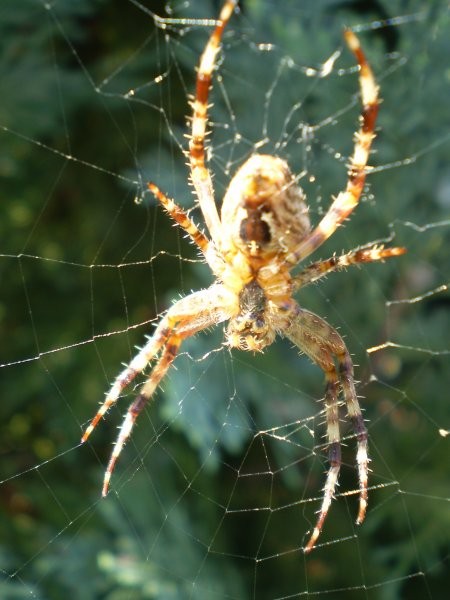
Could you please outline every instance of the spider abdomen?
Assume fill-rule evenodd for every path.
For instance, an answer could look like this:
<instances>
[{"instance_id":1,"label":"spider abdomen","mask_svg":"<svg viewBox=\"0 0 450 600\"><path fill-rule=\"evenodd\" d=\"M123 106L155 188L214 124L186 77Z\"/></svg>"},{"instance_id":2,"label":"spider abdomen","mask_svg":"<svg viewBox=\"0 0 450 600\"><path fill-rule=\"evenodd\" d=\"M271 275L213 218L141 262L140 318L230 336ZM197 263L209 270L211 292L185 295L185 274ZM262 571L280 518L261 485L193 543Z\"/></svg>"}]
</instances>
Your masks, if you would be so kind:
<instances>
[{"instance_id":1,"label":"spider abdomen","mask_svg":"<svg viewBox=\"0 0 450 600\"><path fill-rule=\"evenodd\" d=\"M223 201L221 216L222 223L227 225L225 245L233 245L247 256L264 258L287 253L310 231L310 225L304 193L298 185L286 162L278 157L256 154L249 158L239 169L232 180Z\"/></svg>"},{"instance_id":2,"label":"spider abdomen","mask_svg":"<svg viewBox=\"0 0 450 600\"><path fill-rule=\"evenodd\" d=\"M262 219L262 210L247 208L247 216L241 220L239 234L240 238L245 244L249 245L253 244L255 248L267 246L272 238L270 227L266 220Z\"/></svg>"}]
</instances>

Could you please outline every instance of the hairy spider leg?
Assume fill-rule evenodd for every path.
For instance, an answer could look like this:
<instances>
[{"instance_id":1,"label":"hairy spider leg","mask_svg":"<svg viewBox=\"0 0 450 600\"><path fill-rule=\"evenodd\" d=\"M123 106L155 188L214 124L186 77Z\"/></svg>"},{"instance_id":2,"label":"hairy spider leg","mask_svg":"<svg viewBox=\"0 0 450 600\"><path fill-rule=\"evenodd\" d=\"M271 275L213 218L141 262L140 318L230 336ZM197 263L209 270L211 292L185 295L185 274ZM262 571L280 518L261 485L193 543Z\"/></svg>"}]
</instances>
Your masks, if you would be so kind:
<instances>
[{"instance_id":1,"label":"hairy spider leg","mask_svg":"<svg viewBox=\"0 0 450 600\"><path fill-rule=\"evenodd\" d=\"M118 400L123 390L134 380L136 376L142 372L150 361L155 357L167 340L170 333L170 319L168 314L157 328L153 335L139 352L119 375L117 376L99 409L84 433L81 440L82 443L86 442L101 419Z\"/></svg>"},{"instance_id":2,"label":"hairy spider leg","mask_svg":"<svg viewBox=\"0 0 450 600\"><path fill-rule=\"evenodd\" d=\"M163 348L160 358L142 391L130 408L120 431L105 476L103 495L107 493L109 481L117 459L137 417L154 391L175 357L176 353L172 354L168 348L177 346L178 338L182 339L231 317L236 310L235 300L228 297L229 293L220 285L210 287L207 301L204 291L192 294L176 303L168 312L153 335L137 355L115 380L104 402L83 435L82 442L87 440L102 417L119 398L121 393L157 354ZM192 133L189 145L191 176L207 227L214 239L220 243L221 224L215 204L211 177L205 165L205 143L209 89L211 85L213 69L224 29L237 3L237 0L226 0L219 16L219 21L214 30L201 57L198 70L195 97L193 102ZM203 253L206 259L215 273L220 274L222 264L216 253L213 245L177 204L166 197L155 184L150 183L149 188L168 211L172 218L184 228Z\"/></svg>"},{"instance_id":3,"label":"hairy spider leg","mask_svg":"<svg viewBox=\"0 0 450 600\"><path fill-rule=\"evenodd\" d=\"M339 388L339 378L333 360L331 353L323 352L323 357L317 363L324 372L326 381L325 400L325 419L327 431L326 435L328 444L328 458L329 466L323 492L322 504L317 521L309 540L304 550L306 554L313 548L319 536L333 499L338 482L338 479L342 461L341 456L341 448L339 418L339 406L338 402ZM305 337L308 337L308 332L305 332Z\"/></svg>"},{"instance_id":4,"label":"hairy spider leg","mask_svg":"<svg viewBox=\"0 0 450 600\"><path fill-rule=\"evenodd\" d=\"M309 255L327 240L334 233L337 228L351 213L358 204L364 185L368 168L367 167L372 142L375 137L375 125L379 107L378 87L371 69L361 48L358 38L351 30L347 29L344 33L345 42L356 57L360 70L359 81L362 105L362 111L360 119L360 129L355 135L355 144L348 171L348 181L345 191L341 191L332 203L326 214L314 230L307 235L287 256L286 260L291 264L295 264Z\"/></svg>"},{"instance_id":5,"label":"hairy spider leg","mask_svg":"<svg viewBox=\"0 0 450 600\"><path fill-rule=\"evenodd\" d=\"M338 403L338 393L339 383L342 389L347 411L357 438L357 460L360 496L357 525L364 521L367 505L368 468L367 432L357 398L353 376L353 363L343 340L336 330L315 314L297 307L297 314L285 335L303 352L324 371L326 379L325 408L329 462L330 464L323 492L322 502L314 529L304 550L307 553L311 551L319 536L336 490L341 463ZM339 367L337 372L335 361Z\"/></svg>"},{"instance_id":6,"label":"hairy spider leg","mask_svg":"<svg viewBox=\"0 0 450 600\"><path fill-rule=\"evenodd\" d=\"M184 210L172 199L166 196L152 181L147 184L149 189L163 206L175 222L184 229L201 251L211 269L218 278L223 273L223 260L218 255L214 246L204 233L199 230L197 226L190 218Z\"/></svg>"},{"instance_id":7,"label":"hairy spider leg","mask_svg":"<svg viewBox=\"0 0 450 600\"><path fill-rule=\"evenodd\" d=\"M151 397L173 361L183 340L206 328L210 327L230 318L231 314L230 308L231 304L229 292L220 285L212 285L205 295L205 290L193 293L174 304L161 321L154 333L129 364L119 375L113 383L102 405L86 430L81 441L85 442L107 411L117 402L121 393L154 358L161 350L161 356L152 371L148 379L143 385L140 393L129 408L124 421L121 427L105 474L102 495L106 495L113 470L116 462L138 416Z\"/></svg>"},{"instance_id":8,"label":"hairy spider leg","mask_svg":"<svg viewBox=\"0 0 450 600\"><path fill-rule=\"evenodd\" d=\"M214 192L210 173L205 165L205 141L208 116L208 100L216 58L220 48L221 40L224 29L232 14L238 0L227 0L223 6L216 26L201 56L197 75L195 96L192 102L193 115L192 120L192 129L189 141L189 153L191 172L191 177L206 224L214 242L220 247L221 233L221 223L214 199Z\"/></svg>"},{"instance_id":9,"label":"hairy spider leg","mask_svg":"<svg viewBox=\"0 0 450 600\"><path fill-rule=\"evenodd\" d=\"M178 353L182 340L179 336L173 334L167 339L160 357L158 361L153 369L150 377L142 387L140 392L129 407L121 426L105 472L102 490L103 498L107 495L111 477L116 463L120 455L124 445L131 433L135 422L151 397L169 368Z\"/></svg>"},{"instance_id":10,"label":"hairy spider leg","mask_svg":"<svg viewBox=\"0 0 450 600\"><path fill-rule=\"evenodd\" d=\"M369 248L353 250L340 256L334 256L330 258L312 263L304 269L297 275L293 276L294 289L298 289L316 281L325 276L329 273L342 270L350 266L355 265L378 261L383 261L388 258L395 257L406 253L406 248L402 247L397 247L385 248L382 246L374 246Z\"/></svg>"},{"instance_id":11,"label":"hairy spider leg","mask_svg":"<svg viewBox=\"0 0 450 600\"><path fill-rule=\"evenodd\" d=\"M359 488L359 508L356 520L356 524L361 524L364 520L366 514L368 502L368 475L369 467L368 446L368 433L357 397L354 380L353 362L347 349L343 344L343 349L336 354L339 367L339 373L348 415L352 424L357 440L357 453L356 460L358 468Z\"/></svg>"}]
</instances>

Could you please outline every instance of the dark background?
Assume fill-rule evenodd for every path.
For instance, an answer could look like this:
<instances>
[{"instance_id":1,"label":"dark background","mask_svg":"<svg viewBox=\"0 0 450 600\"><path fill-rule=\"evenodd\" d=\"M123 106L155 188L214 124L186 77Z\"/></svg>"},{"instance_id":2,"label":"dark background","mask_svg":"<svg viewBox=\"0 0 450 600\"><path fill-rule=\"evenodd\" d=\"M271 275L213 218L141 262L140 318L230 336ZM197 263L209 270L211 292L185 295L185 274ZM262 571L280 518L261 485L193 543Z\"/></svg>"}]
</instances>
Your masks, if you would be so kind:
<instances>
[{"instance_id":1,"label":"dark background","mask_svg":"<svg viewBox=\"0 0 450 600\"><path fill-rule=\"evenodd\" d=\"M382 103L368 189L352 219L313 257L320 258L378 239L409 248L406 257L334 275L301 293L298 301L340 329L353 355L370 436L372 464L370 508L365 524L356 529L357 495L341 496L333 503L316 550L306 558L301 551L318 510L326 463L322 409L323 375L282 340L259 356L224 349L222 327L191 339L152 404L141 418L116 468L109 497L100 501L101 481L118 425L135 392L131 387L84 447L77 446L80 436L116 375L172 300L210 283L211 277L191 246L143 189L150 178L186 208L194 205L184 158L187 102L194 85L194 68L210 30L205 24L175 23L157 27L151 15L191 18L215 18L220 2L169 3L56 0L47 7L39 0L2 0L0 7L0 319L1 408L0 431L0 597L10 599L270 598L325 597L350 599L443 598L448 587L448 472L449 308L450 175L448 123L450 30L446 2L246 1L228 27L213 92L211 162L218 202L237 167L255 150L281 155L302 178L315 224L345 182L345 166L358 116L357 80L351 55L342 45L343 25L364 25L361 39L381 87ZM356 489L354 441L343 423L346 440L340 492ZM328 77L310 73L341 47L342 53ZM388 343L375 353L367 349Z\"/></svg>"}]
</instances>

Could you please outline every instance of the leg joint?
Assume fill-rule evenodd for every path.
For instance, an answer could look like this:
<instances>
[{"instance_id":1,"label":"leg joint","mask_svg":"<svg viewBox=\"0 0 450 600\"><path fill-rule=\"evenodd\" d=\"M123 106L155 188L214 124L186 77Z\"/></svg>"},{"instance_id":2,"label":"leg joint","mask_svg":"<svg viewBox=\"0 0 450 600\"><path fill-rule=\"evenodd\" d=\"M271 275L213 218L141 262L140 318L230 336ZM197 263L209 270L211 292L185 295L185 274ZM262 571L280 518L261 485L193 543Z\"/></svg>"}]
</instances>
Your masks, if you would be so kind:
<instances>
[{"instance_id":1,"label":"leg joint","mask_svg":"<svg viewBox=\"0 0 450 600\"><path fill-rule=\"evenodd\" d=\"M339 442L334 442L329 445L328 454L329 464L330 462L331 467L336 467L341 465L341 448Z\"/></svg>"}]
</instances>

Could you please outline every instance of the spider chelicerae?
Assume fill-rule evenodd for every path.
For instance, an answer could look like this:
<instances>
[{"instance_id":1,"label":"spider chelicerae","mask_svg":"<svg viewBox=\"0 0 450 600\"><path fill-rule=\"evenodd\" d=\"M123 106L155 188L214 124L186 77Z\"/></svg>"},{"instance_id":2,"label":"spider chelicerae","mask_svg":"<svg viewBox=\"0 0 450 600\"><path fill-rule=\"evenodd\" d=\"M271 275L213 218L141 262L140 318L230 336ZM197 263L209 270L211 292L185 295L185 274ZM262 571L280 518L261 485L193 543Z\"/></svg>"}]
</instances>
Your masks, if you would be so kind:
<instances>
[{"instance_id":1,"label":"spider chelicerae","mask_svg":"<svg viewBox=\"0 0 450 600\"><path fill-rule=\"evenodd\" d=\"M148 378L127 411L105 473L102 494L106 496L113 469L139 415L150 399L174 360L184 339L227 320L226 339L230 347L259 352L272 343L277 335L285 336L323 370L327 384L324 397L329 466L317 521L304 549L307 553L313 548L320 533L336 489L341 462L338 400L341 391L357 442L356 460L359 480L359 499L358 524L365 520L368 492L368 472L367 431L356 394L352 361L342 337L323 319L300 306L293 298L294 292L329 273L357 264L377 261L403 254L406 249L398 247L369 246L310 264L297 274L291 274L292 270L328 239L356 207L363 190L379 104L378 89L372 72L355 34L349 30L344 31L345 41L358 62L362 111L353 153L349 164L347 186L333 200L327 212L314 229L310 225L305 196L285 161L277 156L254 154L240 168L232 179L223 200L220 217L216 207L211 176L205 162L205 141L208 116L208 99L212 76L224 29L236 6L238 0L227 0L200 59L192 108L192 126L189 145L190 175L210 238L206 236L182 209L152 182L147 186L173 219L192 238L217 279L209 288L191 294L175 303L161 319L154 333L115 380L104 401L82 437L84 443L110 407L117 402L122 392L152 360L156 362Z\"/></svg>"}]
</instances>

